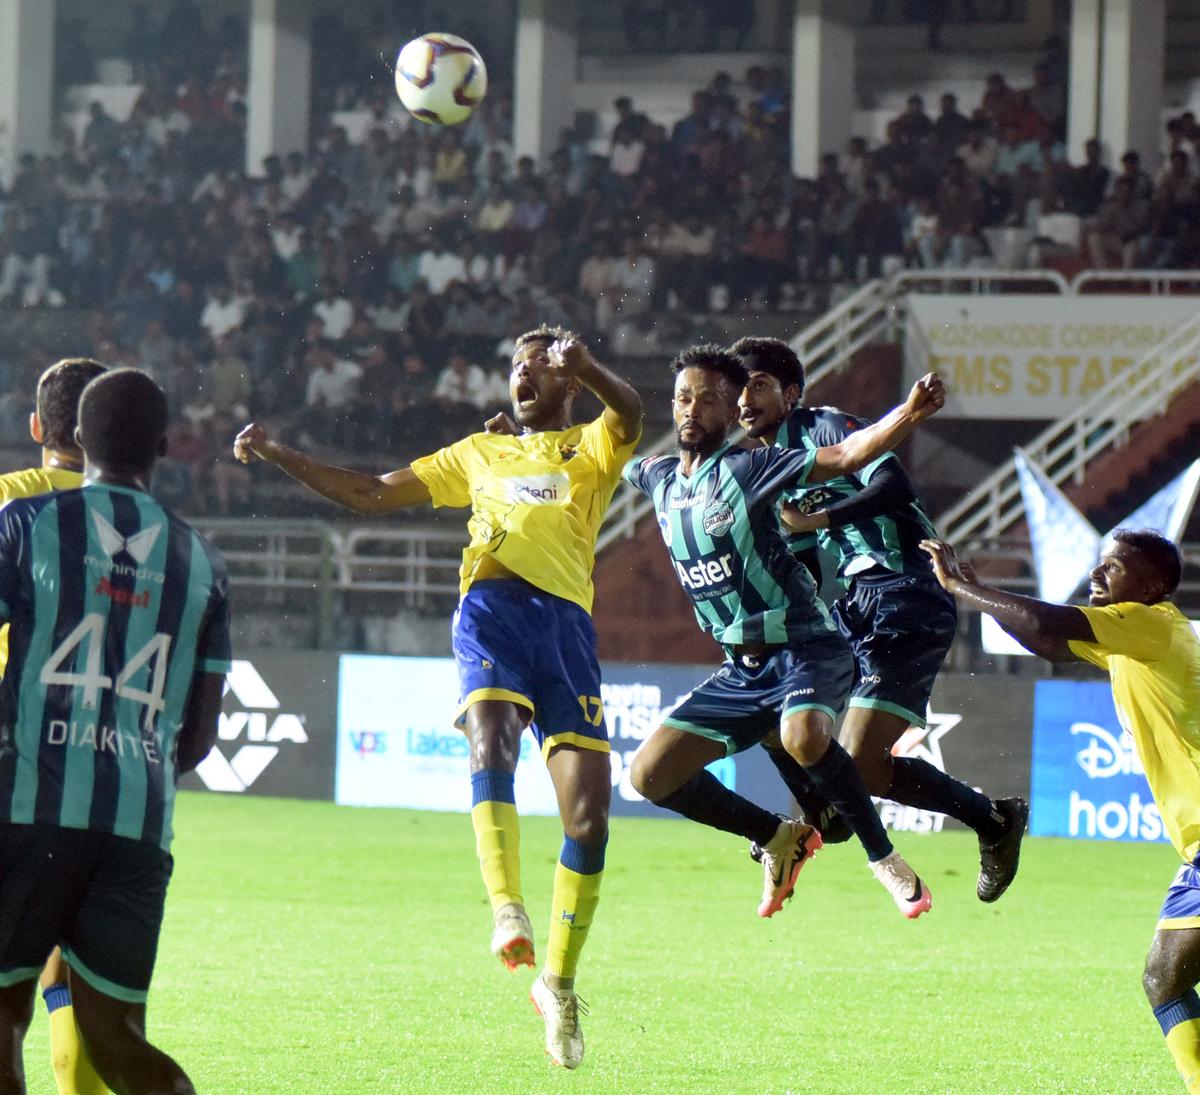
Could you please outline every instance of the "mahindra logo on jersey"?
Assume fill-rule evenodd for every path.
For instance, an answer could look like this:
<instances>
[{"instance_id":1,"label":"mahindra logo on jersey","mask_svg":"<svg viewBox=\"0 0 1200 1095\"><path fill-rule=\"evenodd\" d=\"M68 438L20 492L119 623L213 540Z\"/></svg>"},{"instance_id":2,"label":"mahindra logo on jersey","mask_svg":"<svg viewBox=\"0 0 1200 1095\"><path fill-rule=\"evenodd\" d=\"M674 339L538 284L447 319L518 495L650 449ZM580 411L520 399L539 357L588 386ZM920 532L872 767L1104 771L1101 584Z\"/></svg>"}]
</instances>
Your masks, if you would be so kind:
<instances>
[{"instance_id":1,"label":"mahindra logo on jersey","mask_svg":"<svg viewBox=\"0 0 1200 1095\"><path fill-rule=\"evenodd\" d=\"M218 742L236 742L244 737L244 741L229 758L219 746L214 747L196 769L197 775L211 791L238 793L246 791L278 755L283 742L306 744L309 739L304 726L304 716L280 711L281 705L277 697L251 662L243 660L234 660L226 677L226 695L236 699L236 708L219 716Z\"/></svg>"},{"instance_id":2,"label":"mahindra logo on jersey","mask_svg":"<svg viewBox=\"0 0 1200 1095\"><path fill-rule=\"evenodd\" d=\"M563 472L544 475L506 478L505 483L509 498L513 501L527 504L544 505L564 504L568 499L570 482L568 477Z\"/></svg>"}]
</instances>

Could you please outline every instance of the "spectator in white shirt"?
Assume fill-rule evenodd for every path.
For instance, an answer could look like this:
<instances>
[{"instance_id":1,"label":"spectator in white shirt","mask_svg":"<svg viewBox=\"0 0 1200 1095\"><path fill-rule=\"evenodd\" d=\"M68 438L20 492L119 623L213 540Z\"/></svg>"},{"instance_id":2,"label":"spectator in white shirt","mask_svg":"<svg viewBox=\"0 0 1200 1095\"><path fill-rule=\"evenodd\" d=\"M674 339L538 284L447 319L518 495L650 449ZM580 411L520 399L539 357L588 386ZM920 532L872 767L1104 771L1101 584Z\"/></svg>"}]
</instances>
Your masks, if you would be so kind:
<instances>
[{"instance_id":1,"label":"spectator in white shirt","mask_svg":"<svg viewBox=\"0 0 1200 1095\"><path fill-rule=\"evenodd\" d=\"M465 265L461 257L448 249L446 242L436 235L431 240L430 247L421 254L419 266L420 277L425 280L431 293L440 296L452 282L466 280Z\"/></svg>"},{"instance_id":2,"label":"spectator in white shirt","mask_svg":"<svg viewBox=\"0 0 1200 1095\"><path fill-rule=\"evenodd\" d=\"M319 341L305 352L305 364L309 371L306 386L305 407L300 419L300 427L308 442L338 445L347 441L352 430L350 410L354 401L363 369L354 362L337 357L329 343Z\"/></svg>"},{"instance_id":3,"label":"spectator in white shirt","mask_svg":"<svg viewBox=\"0 0 1200 1095\"><path fill-rule=\"evenodd\" d=\"M199 322L208 332L214 342L242 326L246 315L247 301L234 295L229 285L218 285L213 291L201 313Z\"/></svg>"},{"instance_id":4,"label":"spectator in white shirt","mask_svg":"<svg viewBox=\"0 0 1200 1095\"><path fill-rule=\"evenodd\" d=\"M490 397L491 385L486 373L480 366L471 363L460 350L455 349L451 353L446 366L440 373L432 395L450 411L465 410L475 413L487 406Z\"/></svg>"},{"instance_id":5,"label":"spectator in white shirt","mask_svg":"<svg viewBox=\"0 0 1200 1095\"><path fill-rule=\"evenodd\" d=\"M280 181L280 187L285 197L293 207L304 197L311 183L311 176L304 164L304 156L300 153L294 152L287 155L285 172Z\"/></svg>"},{"instance_id":6,"label":"spectator in white shirt","mask_svg":"<svg viewBox=\"0 0 1200 1095\"><path fill-rule=\"evenodd\" d=\"M354 308L350 301L339 294L338 286L332 282L325 282L322 286L322 296L313 307L313 315L322 322L323 337L333 341L340 341L344 337L354 321Z\"/></svg>"}]
</instances>

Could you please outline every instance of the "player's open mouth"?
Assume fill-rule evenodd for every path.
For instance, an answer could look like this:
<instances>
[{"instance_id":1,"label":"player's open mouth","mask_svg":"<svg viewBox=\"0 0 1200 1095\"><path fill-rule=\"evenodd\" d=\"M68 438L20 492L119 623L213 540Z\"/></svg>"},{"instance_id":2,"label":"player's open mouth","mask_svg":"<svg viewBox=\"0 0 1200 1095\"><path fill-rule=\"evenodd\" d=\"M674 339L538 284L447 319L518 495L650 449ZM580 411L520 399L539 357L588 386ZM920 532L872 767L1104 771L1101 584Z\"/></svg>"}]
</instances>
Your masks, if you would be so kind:
<instances>
[{"instance_id":1,"label":"player's open mouth","mask_svg":"<svg viewBox=\"0 0 1200 1095\"><path fill-rule=\"evenodd\" d=\"M761 412L751 409L741 411L740 418L741 423L748 426L753 424L761 415Z\"/></svg>"},{"instance_id":2,"label":"player's open mouth","mask_svg":"<svg viewBox=\"0 0 1200 1095\"><path fill-rule=\"evenodd\" d=\"M522 381L517 384L515 395L518 406L525 407L530 406L536 402L538 395L536 386L527 381Z\"/></svg>"}]
</instances>

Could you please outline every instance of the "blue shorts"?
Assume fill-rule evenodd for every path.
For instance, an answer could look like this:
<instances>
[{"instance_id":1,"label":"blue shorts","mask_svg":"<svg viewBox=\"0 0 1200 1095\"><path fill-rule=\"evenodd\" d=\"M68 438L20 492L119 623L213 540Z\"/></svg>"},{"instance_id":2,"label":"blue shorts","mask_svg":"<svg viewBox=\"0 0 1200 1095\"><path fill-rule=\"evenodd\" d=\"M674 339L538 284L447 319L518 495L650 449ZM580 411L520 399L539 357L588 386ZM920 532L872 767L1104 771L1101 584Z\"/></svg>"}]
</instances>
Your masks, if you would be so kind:
<instances>
[{"instance_id":1,"label":"blue shorts","mask_svg":"<svg viewBox=\"0 0 1200 1095\"><path fill-rule=\"evenodd\" d=\"M1200 928L1200 870L1197 865L1200 861L1200 854L1192 863L1181 866L1171 883L1159 914L1157 930L1184 929Z\"/></svg>"},{"instance_id":2,"label":"blue shorts","mask_svg":"<svg viewBox=\"0 0 1200 1095\"><path fill-rule=\"evenodd\" d=\"M582 607L516 579L489 579L475 582L462 597L453 621L452 644L459 674L460 698L455 725L464 729L466 708L481 700L507 700L531 711L531 727L545 757L555 745L569 744L606 753L611 749L604 719L595 633L591 618Z\"/></svg>"},{"instance_id":3,"label":"blue shorts","mask_svg":"<svg viewBox=\"0 0 1200 1095\"><path fill-rule=\"evenodd\" d=\"M835 604L832 616L851 647L857 668L849 706L876 709L908 719L911 725L923 727L933 684L957 631L957 613L954 597L944 591L931 574L888 574L881 577L855 576L848 593Z\"/></svg>"},{"instance_id":4,"label":"blue shorts","mask_svg":"<svg viewBox=\"0 0 1200 1095\"><path fill-rule=\"evenodd\" d=\"M734 658L726 661L716 673L694 689L663 720L663 724L723 743L728 755L748 749L779 728L782 719L798 711L813 709L824 711L834 719L843 706L853 678L854 662L843 640L834 633L795 649L783 648L759 659Z\"/></svg>"}]
</instances>

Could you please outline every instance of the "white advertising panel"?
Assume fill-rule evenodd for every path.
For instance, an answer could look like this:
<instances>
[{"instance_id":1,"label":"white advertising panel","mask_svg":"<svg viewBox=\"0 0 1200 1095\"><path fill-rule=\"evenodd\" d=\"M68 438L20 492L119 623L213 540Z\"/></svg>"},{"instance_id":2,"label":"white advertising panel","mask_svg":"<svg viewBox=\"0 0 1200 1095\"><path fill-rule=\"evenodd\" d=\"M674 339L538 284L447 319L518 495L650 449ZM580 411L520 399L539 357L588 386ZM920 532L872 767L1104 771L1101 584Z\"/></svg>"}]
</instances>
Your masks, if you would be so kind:
<instances>
[{"instance_id":1,"label":"white advertising panel","mask_svg":"<svg viewBox=\"0 0 1200 1095\"><path fill-rule=\"evenodd\" d=\"M342 655L340 673L335 801L343 805L392 806L445 811L470 812L471 792L466 736L450 724L458 685L455 661L447 658L409 658L363 655ZM557 815L555 792L530 731L522 736L521 761L517 767L515 794L518 809L526 815Z\"/></svg>"},{"instance_id":2,"label":"white advertising panel","mask_svg":"<svg viewBox=\"0 0 1200 1095\"><path fill-rule=\"evenodd\" d=\"M467 738L450 724L459 685L454 659L356 655L341 656L335 790L338 804L469 812L472 803ZM611 751L612 809L613 814L662 817L670 814L645 801L630 783L630 767L637 749L688 690L712 672L712 666L602 664L602 698ZM709 767L720 781L771 810L784 811L790 807L790 795L763 750L754 749L716 761ZM557 807L552 785L531 732L526 731L516 772L515 798L521 814L557 815Z\"/></svg>"},{"instance_id":3,"label":"white advertising panel","mask_svg":"<svg viewBox=\"0 0 1200 1095\"><path fill-rule=\"evenodd\" d=\"M1057 419L1070 412L1123 371L1134 366L1173 329L1200 312L1195 298L1108 296L998 296L910 294L906 303L905 373L909 383L930 370L939 372L947 384L946 417Z\"/></svg>"}]
</instances>

